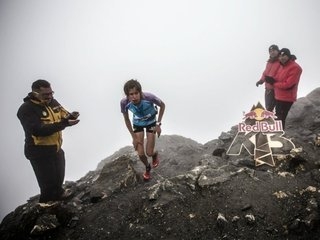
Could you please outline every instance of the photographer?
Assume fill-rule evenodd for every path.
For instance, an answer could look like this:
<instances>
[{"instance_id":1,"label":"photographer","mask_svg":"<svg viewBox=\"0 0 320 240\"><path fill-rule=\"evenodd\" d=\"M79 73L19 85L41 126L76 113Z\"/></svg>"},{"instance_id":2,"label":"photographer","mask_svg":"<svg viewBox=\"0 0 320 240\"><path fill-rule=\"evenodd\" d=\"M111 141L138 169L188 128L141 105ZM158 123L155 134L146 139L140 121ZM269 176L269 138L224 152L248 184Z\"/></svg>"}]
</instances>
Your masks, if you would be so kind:
<instances>
[{"instance_id":1,"label":"photographer","mask_svg":"<svg viewBox=\"0 0 320 240\"><path fill-rule=\"evenodd\" d=\"M62 132L66 127L75 125L80 121L78 120L79 112L74 112L70 113L63 108L53 97L54 92L52 90L49 82L45 80L40 79L32 83L32 91L24 98L24 102L19 109L17 115L23 127L25 134L25 146L24 151L26 158L30 160L40 188L40 196L39 203L45 203L51 201L63 200L69 193L62 188L65 175L65 157L64 152L61 147L62 143Z\"/></svg>"}]
</instances>

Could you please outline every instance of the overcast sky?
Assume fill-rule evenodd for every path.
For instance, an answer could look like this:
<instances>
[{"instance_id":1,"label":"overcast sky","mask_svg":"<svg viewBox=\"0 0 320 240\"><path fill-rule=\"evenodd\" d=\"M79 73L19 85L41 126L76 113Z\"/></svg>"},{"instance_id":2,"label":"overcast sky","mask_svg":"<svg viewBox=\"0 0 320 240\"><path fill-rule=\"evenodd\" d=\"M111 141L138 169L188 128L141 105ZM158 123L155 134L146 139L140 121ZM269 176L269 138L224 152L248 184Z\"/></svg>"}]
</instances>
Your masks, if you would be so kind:
<instances>
[{"instance_id":1,"label":"overcast sky","mask_svg":"<svg viewBox=\"0 0 320 240\"><path fill-rule=\"evenodd\" d=\"M123 95L123 83L132 78L139 79L144 91L152 92L163 100L167 106L162 125L164 135L178 134L203 144L218 137L222 131L226 131L242 120L242 111L249 111L252 105L260 101L264 104L264 87L255 87L255 83L260 77L268 57L268 47L274 43L290 49L303 69L297 97L304 96L319 86L320 1L316 0L219 0L164 0L160 1L144 0L0 0L0 42L1 130L2 142L0 146L1 161L0 178L0 220L19 205L25 203L28 198L40 192L31 165L23 155L24 135L23 130L16 116L17 109L28 92L33 81L42 78L51 82L57 100L67 109L79 111L81 120L78 125L64 130L64 149L66 153L66 180L76 181L89 171L94 169L101 160L123 147L131 144L131 138L124 124L119 102Z\"/></svg>"}]
</instances>

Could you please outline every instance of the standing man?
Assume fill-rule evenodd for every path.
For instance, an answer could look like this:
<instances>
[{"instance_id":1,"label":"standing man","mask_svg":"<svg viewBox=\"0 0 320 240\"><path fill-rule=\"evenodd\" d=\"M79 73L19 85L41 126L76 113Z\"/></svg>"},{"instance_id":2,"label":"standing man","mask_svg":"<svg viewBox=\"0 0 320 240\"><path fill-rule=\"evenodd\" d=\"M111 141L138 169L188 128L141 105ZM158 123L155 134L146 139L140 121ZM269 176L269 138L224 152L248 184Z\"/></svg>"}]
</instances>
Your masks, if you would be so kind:
<instances>
[{"instance_id":1,"label":"standing man","mask_svg":"<svg viewBox=\"0 0 320 240\"><path fill-rule=\"evenodd\" d=\"M125 124L132 137L133 145L138 154L140 159L146 167L146 170L142 177L146 180L150 179L151 164L148 161L148 157L152 157L152 167L155 168L159 165L159 159L158 152L154 150L155 146L155 135L161 136L161 122L165 108L165 103L153 94L152 93L142 92L142 88L140 84L137 80L131 79L124 84L124 92L126 97L122 99L120 103L121 111L124 117ZM133 114L132 125L130 120L128 111L131 111ZM145 131L147 139L146 146L146 152L144 149L144 141ZM158 113L157 105L160 108Z\"/></svg>"},{"instance_id":2,"label":"standing man","mask_svg":"<svg viewBox=\"0 0 320 240\"><path fill-rule=\"evenodd\" d=\"M266 65L265 69L260 79L256 84L257 87L262 84L265 83L265 104L266 110L270 111L271 112L274 110L275 104L274 87L270 84L264 81L266 76L274 77L280 67L279 56L279 50L278 46L273 44L269 47L268 52L269 50L269 58Z\"/></svg>"},{"instance_id":3,"label":"standing man","mask_svg":"<svg viewBox=\"0 0 320 240\"><path fill-rule=\"evenodd\" d=\"M80 113L76 112L68 113L53 97L54 92L52 90L49 82L45 80L40 79L32 83L32 91L24 98L24 102L20 107L17 114L25 133L25 145L24 152L27 159L29 159L35 173L40 190L40 196L39 203L45 203L51 201L61 200L68 194L62 187L65 175L65 157L64 152L61 147L62 143L62 132L66 127L75 125L79 122L78 117Z\"/></svg>"},{"instance_id":4,"label":"standing man","mask_svg":"<svg viewBox=\"0 0 320 240\"><path fill-rule=\"evenodd\" d=\"M279 58L281 65L279 70L274 78L270 76L266 76L266 83L273 84L275 93L276 105L276 115L278 119L282 121L283 130L285 127L285 120L290 109L292 105L297 99L297 94L298 86L302 72L302 68L295 62L296 58L294 54L293 56L288 48L281 48Z\"/></svg>"}]
</instances>

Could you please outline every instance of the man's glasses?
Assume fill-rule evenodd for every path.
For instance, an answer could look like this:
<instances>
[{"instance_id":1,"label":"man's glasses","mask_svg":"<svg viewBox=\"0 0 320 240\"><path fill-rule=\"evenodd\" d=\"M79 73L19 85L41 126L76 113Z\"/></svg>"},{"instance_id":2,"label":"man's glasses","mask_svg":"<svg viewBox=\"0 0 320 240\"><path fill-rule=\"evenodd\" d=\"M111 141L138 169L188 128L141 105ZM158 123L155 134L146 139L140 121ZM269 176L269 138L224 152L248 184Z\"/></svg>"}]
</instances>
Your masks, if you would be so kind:
<instances>
[{"instance_id":1,"label":"man's glasses","mask_svg":"<svg viewBox=\"0 0 320 240\"><path fill-rule=\"evenodd\" d=\"M46 93L42 93L40 94L44 97L49 96L53 96L54 95L54 91Z\"/></svg>"},{"instance_id":2,"label":"man's glasses","mask_svg":"<svg viewBox=\"0 0 320 240\"><path fill-rule=\"evenodd\" d=\"M43 97L53 96L54 95L54 91L50 91L52 92L43 93L33 92L35 93L42 96Z\"/></svg>"}]
</instances>

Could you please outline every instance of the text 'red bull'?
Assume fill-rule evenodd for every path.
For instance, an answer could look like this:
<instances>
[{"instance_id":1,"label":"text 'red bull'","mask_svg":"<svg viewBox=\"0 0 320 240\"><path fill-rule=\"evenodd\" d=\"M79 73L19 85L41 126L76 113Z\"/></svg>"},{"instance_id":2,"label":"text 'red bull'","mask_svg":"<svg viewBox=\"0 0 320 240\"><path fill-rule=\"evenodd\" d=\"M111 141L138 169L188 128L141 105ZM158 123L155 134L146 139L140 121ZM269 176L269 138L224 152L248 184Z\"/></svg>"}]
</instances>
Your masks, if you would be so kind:
<instances>
[{"instance_id":1,"label":"text 'red bull'","mask_svg":"<svg viewBox=\"0 0 320 240\"><path fill-rule=\"evenodd\" d=\"M248 125L244 123L239 123L238 126L238 132L276 132L283 131L282 122L278 120L273 122L275 123L273 124L269 124L268 122L262 121L261 122L257 121L256 122L254 125Z\"/></svg>"}]
</instances>

